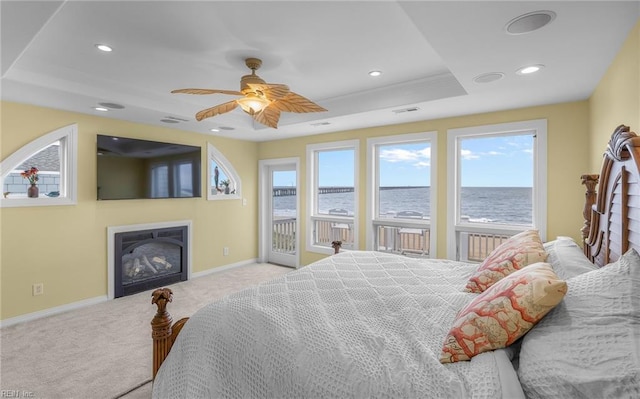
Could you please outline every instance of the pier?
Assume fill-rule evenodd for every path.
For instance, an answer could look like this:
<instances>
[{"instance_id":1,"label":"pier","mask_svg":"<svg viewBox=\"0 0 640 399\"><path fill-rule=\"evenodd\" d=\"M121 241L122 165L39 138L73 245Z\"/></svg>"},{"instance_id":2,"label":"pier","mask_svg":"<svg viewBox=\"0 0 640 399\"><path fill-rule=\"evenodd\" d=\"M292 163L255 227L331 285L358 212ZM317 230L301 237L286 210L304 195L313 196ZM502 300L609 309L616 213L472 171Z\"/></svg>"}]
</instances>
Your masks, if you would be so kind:
<instances>
[{"instance_id":1,"label":"pier","mask_svg":"<svg viewBox=\"0 0 640 399\"><path fill-rule=\"evenodd\" d=\"M320 195L321 194L344 193L349 192L354 192L354 187L336 186L327 186L325 187L320 187L318 190ZM273 187L273 197L288 196L292 196L296 195L297 187L283 187ZM380 187L380 190L407 189L420 188L424 188L428 186L386 186L384 187Z\"/></svg>"}]
</instances>

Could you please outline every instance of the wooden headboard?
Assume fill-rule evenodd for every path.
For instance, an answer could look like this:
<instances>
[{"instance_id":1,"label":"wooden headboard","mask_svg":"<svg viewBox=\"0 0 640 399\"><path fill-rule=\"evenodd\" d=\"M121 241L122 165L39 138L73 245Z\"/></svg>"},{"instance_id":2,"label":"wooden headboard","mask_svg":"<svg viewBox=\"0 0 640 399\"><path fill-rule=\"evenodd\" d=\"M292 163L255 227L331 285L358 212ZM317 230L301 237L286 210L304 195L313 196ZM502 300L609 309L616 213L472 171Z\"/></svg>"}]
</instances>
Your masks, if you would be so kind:
<instances>
[{"instance_id":1,"label":"wooden headboard","mask_svg":"<svg viewBox=\"0 0 640 399\"><path fill-rule=\"evenodd\" d=\"M633 248L640 252L640 138L625 125L620 125L615 129L605 151L600 175L582 175L582 183L587 186L585 205L583 215L585 219L585 224L582 230L585 255L596 265L603 266L616 260L629 249Z\"/></svg>"}]
</instances>

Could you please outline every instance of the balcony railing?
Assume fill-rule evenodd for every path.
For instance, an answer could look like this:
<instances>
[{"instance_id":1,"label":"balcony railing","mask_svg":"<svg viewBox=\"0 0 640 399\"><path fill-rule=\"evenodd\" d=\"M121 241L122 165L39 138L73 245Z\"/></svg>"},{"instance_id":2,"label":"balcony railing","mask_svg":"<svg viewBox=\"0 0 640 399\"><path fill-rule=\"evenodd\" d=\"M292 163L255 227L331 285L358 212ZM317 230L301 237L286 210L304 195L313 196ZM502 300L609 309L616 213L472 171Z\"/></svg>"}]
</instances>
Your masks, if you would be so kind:
<instances>
[{"instance_id":1,"label":"balcony railing","mask_svg":"<svg viewBox=\"0 0 640 399\"><path fill-rule=\"evenodd\" d=\"M490 233L460 232L460 261L482 262L495 248L508 239L510 235Z\"/></svg>"},{"instance_id":2,"label":"balcony railing","mask_svg":"<svg viewBox=\"0 0 640 399\"><path fill-rule=\"evenodd\" d=\"M354 249L354 230L353 221L336 218L328 218L329 220L322 218L314 218L311 220L314 224L314 245L329 247L330 249L332 241L342 241L342 249Z\"/></svg>"},{"instance_id":3,"label":"balcony railing","mask_svg":"<svg viewBox=\"0 0 640 399\"><path fill-rule=\"evenodd\" d=\"M273 220L272 245L272 249L274 252L289 253L295 253L296 249L295 247L296 239L296 218L288 218L284 219L279 219Z\"/></svg>"},{"instance_id":4,"label":"balcony railing","mask_svg":"<svg viewBox=\"0 0 640 399\"><path fill-rule=\"evenodd\" d=\"M375 250L412 256L428 257L430 253L430 228L426 226L395 225L403 222L395 220L386 222L375 222L376 230L376 245ZM510 234L492 233L460 232L460 261L482 262L488 254L510 237ZM341 219L332 217L318 219L313 218L314 228L314 240L316 245L331 247L331 242L338 240L343 241L342 248L353 249L354 238L353 224ZM285 253L295 253L296 227L296 217L273 220L273 251Z\"/></svg>"}]
</instances>

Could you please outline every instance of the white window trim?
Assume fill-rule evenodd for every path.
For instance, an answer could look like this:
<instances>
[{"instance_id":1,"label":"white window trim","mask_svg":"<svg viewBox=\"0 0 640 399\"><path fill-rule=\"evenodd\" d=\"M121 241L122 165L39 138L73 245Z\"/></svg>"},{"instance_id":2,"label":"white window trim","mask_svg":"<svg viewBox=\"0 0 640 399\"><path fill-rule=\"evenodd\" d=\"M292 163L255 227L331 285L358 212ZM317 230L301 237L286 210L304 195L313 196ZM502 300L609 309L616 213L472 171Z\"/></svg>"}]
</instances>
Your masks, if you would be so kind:
<instances>
[{"instance_id":1,"label":"white window trim","mask_svg":"<svg viewBox=\"0 0 640 399\"><path fill-rule=\"evenodd\" d=\"M61 183L60 192L65 194L58 197L20 198L5 198L0 195L0 207L20 207L73 205L77 204L77 147L78 131L77 124L73 124L48 133L34 140L22 147L2 161L0 165L0 177L3 181L11 172L37 152L54 142L59 140L63 140L61 166Z\"/></svg>"},{"instance_id":2,"label":"white window trim","mask_svg":"<svg viewBox=\"0 0 640 399\"><path fill-rule=\"evenodd\" d=\"M206 188L207 192L207 200L234 200L242 198L241 187L242 186L240 177L226 157L210 143L208 143L207 174ZM213 159L218 166L222 167L225 173L233 180L236 185L234 194L214 195L211 192L211 183L212 179L210 163Z\"/></svg>"},{"instance_id":3,"label":"white window trim","mask_svg":"<svg viewBox=\"0 0 640 399\"><path fill-rule=\"evenodd\" d=\"M437 131L414 133L371 138L367 139L367 170L366 181L369 188L368 194L366 200L366 216L367 220L366 237L366 246L367 250L373 250L375 246L374 238L375 234L373 221L375 218L375 205L377 194L377 161L376 146L390 144L405 144L413 142L418 142L429 141L431 150L430 185L430 253L429 258L436 258L437 232L436 233L437 222L437 154L438 150L437 141Z\"/></svg>"},{"instance_id":4,"label":"white window trim","mask_svg":"<svg viewBox=\"0 0 640 399\"><path fill-rule=\"evenodd\" d=\"M314 245L313 238L314 218L318 215L314 212L317 208L315 190L318 186L317 173L316 174L317 165L315 159L315 153L318 151L331 150L354 149L354 206L353 229L354 238L353 249L359 249L359 231L358 227L360 218L358 206L359 190L359 147L360 141L356 139L325 143L313 144L306 145L306 158L307 172L306 176L307 188L307 207L306 209L308 217L306 225L306 251L330 255L334 253L334 249L321 246Z\"/></svg>"},{"instance_id":5,"label":"white window trim","mask_svg":"<svg viewBox=\"0 0 640 399\"><path fill-rule=\"evenodd\" d=\"M458 137L502 134L534 131L536 136L534 143L534 150L535 154L533 171L534 175L533 180L534 189L533 198L533 212L532 217L534 226L538 230L542 240L546 241L547 216L547 119L542 119L454 129L447 130L448 139L447 154L447 196L450 204L447 209L447 257L454 260L457 256L456 241L456 231L458 216L458 203L457 188L460 177L460 161L455 156ZM465 231L471 231L475 230L483 232L489 231L499 233L516 233L516 230L497 226L488 229L483 225L469 223L465 225Z\"/></svg>"}]
</instances>

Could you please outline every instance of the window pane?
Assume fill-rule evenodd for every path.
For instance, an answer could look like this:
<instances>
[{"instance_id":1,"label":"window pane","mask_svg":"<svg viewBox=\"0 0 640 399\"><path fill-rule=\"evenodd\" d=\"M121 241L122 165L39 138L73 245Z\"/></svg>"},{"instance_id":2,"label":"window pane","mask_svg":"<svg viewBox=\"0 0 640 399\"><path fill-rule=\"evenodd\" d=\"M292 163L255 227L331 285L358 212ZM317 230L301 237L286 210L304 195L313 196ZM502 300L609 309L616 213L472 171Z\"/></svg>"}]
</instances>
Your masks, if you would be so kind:
<instances>
[{"instance_id":1,"label":"window pane","mask_svg":"<svg viewBox=\"0 0 640 399\"><path fill-rule=\"evenodd\" d=\"M13 198L18 197L26 197L27 188L30 186L28 179L22 177L20 173L33 167L38 169L37 175L38 179L36 184L39 189L39 196L56 197L60 196L61 179L61 141L56 141L33 155L5 177L3 184L3 193Z\"/></svg>"},{"instance_id":2,"label":"window pane","mask_svg":"<svg viewBox=\"0 0 640 399\"><path fill-rule=\"evenodd\" d=\"M430 201L430 180L431 168L430 161L431 150L429 141L419 143L378 145L378 174L379 178L378 191L378 217L388 217L420 219L429 217Z\"/></svg>"},{"instance_id":3,"label":"window pane","mask_svg":"<svg viewBox=\"0 0 640 399\"><path fill-rule=\"evenodd\" d=\"M225 171L223 167L213 160L210 160L211 176L212 180L210 184L211 184L211 194L216 195L223 195L233 193L235 192L235 183L228 175Z\"/></svg>"},{"instance_id":4,"label":"window pane","mask_svg":"<svg viewBox=\"0 0 640 399\"><path fill-rule=\"evenodd\" d=\"M273 214L272 216L274 220L280 218L295 217L297 213L297 201L296 174L296 170L291 171L273 171L272 178L273 193L272 194L272 208Z\"/></svg>"},{"instance_id":5,"label":"window pane","mask_svg":"<svg viewBox=\"0 0 640 399\"><path fill-rule=\"evenodd\" d=\"M460 169L460 222L476 222L517 225L533 225L532 212L532 204L534 169L534 135L520 135L461 138L459 147Z\"/></svg>"},{"instance_id":6,"label":"window pane","mask_svg":"<svg viewBox=\"0 0 640 399\"><path fill-rule=\"evenodd\" d=\"M320 214L331 214L348 215L353 216L355 200L354 192L355 170L354 172L355 150L335 150L333 151L322 151L318 152L318 197L317 201L318 207L317 212Z\"/></svg>"}]
</instances>

